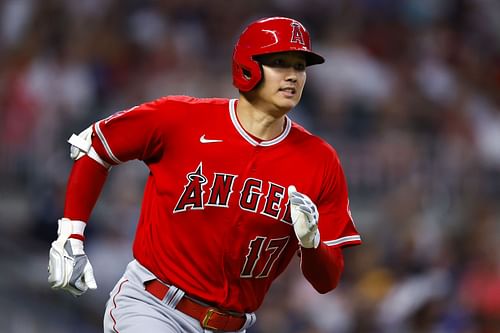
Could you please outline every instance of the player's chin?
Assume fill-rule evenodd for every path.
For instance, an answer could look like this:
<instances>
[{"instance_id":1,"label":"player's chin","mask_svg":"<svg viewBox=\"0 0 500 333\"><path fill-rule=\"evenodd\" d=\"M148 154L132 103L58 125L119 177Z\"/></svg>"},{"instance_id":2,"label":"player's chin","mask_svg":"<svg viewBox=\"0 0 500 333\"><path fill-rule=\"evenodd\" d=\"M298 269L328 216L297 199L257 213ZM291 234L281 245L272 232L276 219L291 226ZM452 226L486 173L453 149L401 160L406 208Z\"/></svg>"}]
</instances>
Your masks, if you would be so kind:
<instances>
[{"instance_id":1,"label":"player's chin","mask_svg":"<svg viewBox=\"0 0 500 333\"><path fill-rule=\"evenodd\" d=\"M276 104L282 109L287 109L289 110L297 106L300 100L300 96L298 95L294 95L296 96L282 98L284 97L282 97L277 99Z\"/></svg>"}]
</instances>

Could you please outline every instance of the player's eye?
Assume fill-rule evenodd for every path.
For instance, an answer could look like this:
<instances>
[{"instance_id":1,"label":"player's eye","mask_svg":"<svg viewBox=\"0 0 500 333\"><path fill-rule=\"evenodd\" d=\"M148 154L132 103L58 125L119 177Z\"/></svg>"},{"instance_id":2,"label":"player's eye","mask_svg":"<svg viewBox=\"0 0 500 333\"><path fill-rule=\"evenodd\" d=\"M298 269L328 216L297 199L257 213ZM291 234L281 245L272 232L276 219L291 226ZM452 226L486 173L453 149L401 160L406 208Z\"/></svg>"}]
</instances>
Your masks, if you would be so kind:
<instances>
[{"instance_id":1,"label":"player's eye","mask_svg":"<svg viewBox=\"0 0 500 333\"><path fill-rule=\"evenodd\" d=\"M299 61L292 61L281 58L275 58L264 65L266 65L270 67L281 68L288 68L292 67L296 70L300 71L304 71L306 67L306 66L305 62Z\"/></svg>"},{"instance_id":2,"label":"player's eye","mask_svg":"<svg viewBox=\"0 0 500 333\"><path fill-rule=\"evenodd\" d=\"M273 58L275 59L271 59L265 64L268 66L272 67L283 68L288 67L288 65L284 59L278 58Z\"/></svg>"},{"instance_id":3,"label":"player's eye","mask_svg":"<svg viewBox=\"0 0 500 333\"><path fill-rule=\"evenodd\" d=\"M292 67L298 71L305 71L306 67L306 66L305 62L299 62L301 63L297 63Z\"/></svg>"},{"instance_id":4,"label":"player's eye","mask_svg":"<svg viewBox=\"0 0 500 333\"><path fill-rule=\"evenodd\" d=\"M306 60L301 57L282 55L272 55L270 56L264 56L258 59L262 64L269 67L278 68L293 68L298 71L305 71L306 67Z\"/></svg>"}]
</instances>

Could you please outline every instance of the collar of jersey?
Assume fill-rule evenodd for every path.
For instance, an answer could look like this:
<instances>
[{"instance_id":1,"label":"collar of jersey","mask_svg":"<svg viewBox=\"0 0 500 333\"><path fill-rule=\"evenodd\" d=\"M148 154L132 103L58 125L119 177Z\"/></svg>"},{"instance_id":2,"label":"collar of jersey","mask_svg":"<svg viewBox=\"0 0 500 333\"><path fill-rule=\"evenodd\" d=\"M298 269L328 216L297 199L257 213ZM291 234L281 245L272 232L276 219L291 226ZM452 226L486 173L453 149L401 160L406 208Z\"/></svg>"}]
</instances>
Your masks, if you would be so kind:
<instances>
[{"instance_id":1,"label":"collar of jersey","mask_svg":"<svg viewBox=\"0 0 500 333\"><path fill-rule=\"evenodd\" d=\"M231 99L229 105L229 109L231 120L234 126L240 135L249 143L254 146L271 146L277 144L285 139L289 133L291 128L291 120L285 115L285 127L282 133L277 137L270 140L265 141L257 141L248 133L245 130L241 125L237 117L236 112L236 99Z\"/></svg>"}]
</instances>

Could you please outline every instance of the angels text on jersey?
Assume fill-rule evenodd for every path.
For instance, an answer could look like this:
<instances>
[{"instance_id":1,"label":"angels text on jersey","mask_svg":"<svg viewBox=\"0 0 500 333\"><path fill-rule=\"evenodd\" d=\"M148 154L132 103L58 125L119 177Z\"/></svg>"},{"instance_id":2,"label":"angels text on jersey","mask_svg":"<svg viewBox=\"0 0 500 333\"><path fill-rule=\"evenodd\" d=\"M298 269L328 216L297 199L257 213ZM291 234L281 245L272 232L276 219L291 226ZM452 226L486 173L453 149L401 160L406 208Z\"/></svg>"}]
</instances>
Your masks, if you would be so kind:
<instances>
[{"instance_id":1,"label":"angels text on jersey","mask_svg":"<svg viewBox=\"0 0 500 333\"><path fill-rule=\"evenodd\" d=\"M203 164L201 161L195 171L190 172L186 175L187 181L174 209L173 213L185 212L190 209L195 210L203 209L207 206L212 206L224 208L229 208L229 204L231 196L238 195L238 204L240 209L270 217L285 223L292 224L289 203L288 201L283 209L283 203L287 187L268 181L266 185L263 180L251 177L241 179L236 175L225 173L214 172L211 176L211 182L203 172ZM263 192L266 186L268 191ZM241 189L235 194L237 188Z\"/></svg>"}]
</instances>

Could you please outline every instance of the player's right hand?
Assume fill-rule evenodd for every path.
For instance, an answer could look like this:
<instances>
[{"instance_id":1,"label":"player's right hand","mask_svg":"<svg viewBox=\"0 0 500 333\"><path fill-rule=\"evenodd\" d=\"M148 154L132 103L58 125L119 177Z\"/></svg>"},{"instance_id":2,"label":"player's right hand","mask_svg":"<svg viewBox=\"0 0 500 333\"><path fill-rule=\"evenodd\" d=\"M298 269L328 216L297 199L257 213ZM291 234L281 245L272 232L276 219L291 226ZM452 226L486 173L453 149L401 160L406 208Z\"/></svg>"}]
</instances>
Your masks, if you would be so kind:
<instances>
[{"instance_id":1,"label":"player's right hand","mask_svg":"<svg viewBox=\"0 0 500 333\"><path fill-rule=\"evenodd\" d=\"M49 259L48 272L49 270L48 282L53 289L62 289L67 291L76 296L80 296L89 289L96 289L97 285L94 276L92 267L84 250L83 241L78 239L69 238L71 235L76 233L77 225L81 221L74 221L64 218L59 220L58 237L52 244L49 254ZM79 229L83 234L83 229Z\"/></svg>"}]
</instances>

